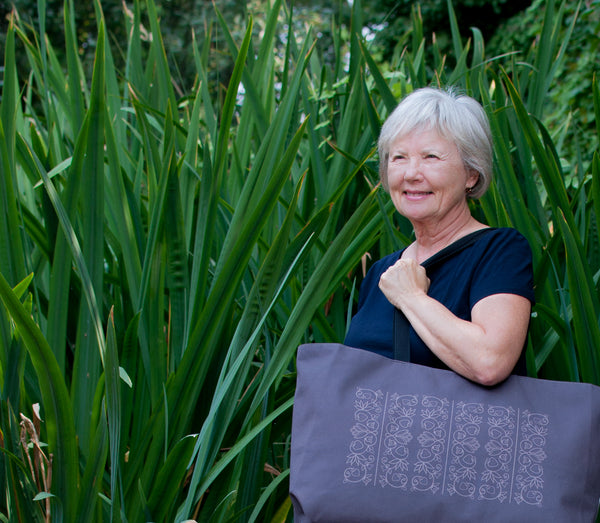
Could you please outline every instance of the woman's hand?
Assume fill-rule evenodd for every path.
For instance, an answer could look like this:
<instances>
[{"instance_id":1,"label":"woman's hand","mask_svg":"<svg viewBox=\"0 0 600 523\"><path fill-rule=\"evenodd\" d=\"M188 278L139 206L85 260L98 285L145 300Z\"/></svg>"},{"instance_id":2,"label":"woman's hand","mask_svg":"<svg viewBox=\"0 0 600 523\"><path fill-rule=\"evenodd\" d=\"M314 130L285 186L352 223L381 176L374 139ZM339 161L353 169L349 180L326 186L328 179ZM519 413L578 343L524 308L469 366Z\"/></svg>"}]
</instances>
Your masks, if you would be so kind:
<instances>
[{"instance_id":1,"label":"woman's hand","mask_svg":"<svg viewBox=\"0 0 600 523\"><path fill-rule=\"evenodd\" d=\"M404 302L418 295L427 294L430 282L425 270L416 260L408 258L399 260L385 271L380 278L379 287L389 301L396 307L401 309Z\"/></svg>"}]
</instances>

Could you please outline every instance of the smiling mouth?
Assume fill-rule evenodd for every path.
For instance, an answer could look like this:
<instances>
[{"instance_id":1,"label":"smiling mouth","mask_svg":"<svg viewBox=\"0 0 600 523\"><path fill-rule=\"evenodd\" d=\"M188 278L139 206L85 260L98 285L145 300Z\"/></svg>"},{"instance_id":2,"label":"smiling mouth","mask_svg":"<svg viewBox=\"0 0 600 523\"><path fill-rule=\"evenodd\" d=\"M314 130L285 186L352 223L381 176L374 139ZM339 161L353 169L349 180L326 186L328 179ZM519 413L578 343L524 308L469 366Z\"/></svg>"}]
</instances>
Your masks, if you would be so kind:
<instances>
[{"instance_id":1,"label":"smiling mouth","mask_svg":"<svg viewBox=\"0 0 600 523\"><path fill-rule=\"evenodd\" d=\"M432 194L434 194L430 191L404 191L404 194L409 197L417 197L424 196Z\"/></svg>"}]
</instances>

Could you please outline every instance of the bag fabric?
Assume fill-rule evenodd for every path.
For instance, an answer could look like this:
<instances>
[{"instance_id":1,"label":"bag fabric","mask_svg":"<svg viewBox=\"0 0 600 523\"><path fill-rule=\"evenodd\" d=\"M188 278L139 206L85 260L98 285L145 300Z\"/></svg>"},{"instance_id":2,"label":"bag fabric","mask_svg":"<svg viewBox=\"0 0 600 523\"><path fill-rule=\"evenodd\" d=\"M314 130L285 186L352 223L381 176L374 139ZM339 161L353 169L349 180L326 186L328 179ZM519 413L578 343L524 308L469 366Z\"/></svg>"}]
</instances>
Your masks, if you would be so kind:
<instances>
[{"instance_id":1,"label":"bag fabric","mask_svg":"<svg viewBox=\"0 0 600 523\"><path fill-rule=\"evenodd\" d=\"M312 344L299 347L297 359L298 375L292 426L290 489L296 522L471 522L593 522L597 512L600 493L600 445L596 437L600 428L600 388L589 384L550 381L513 375L497 387L487 388L471 382L453 372L390 359L366 351L337 344Z\"/></svg>"}]
</instances>

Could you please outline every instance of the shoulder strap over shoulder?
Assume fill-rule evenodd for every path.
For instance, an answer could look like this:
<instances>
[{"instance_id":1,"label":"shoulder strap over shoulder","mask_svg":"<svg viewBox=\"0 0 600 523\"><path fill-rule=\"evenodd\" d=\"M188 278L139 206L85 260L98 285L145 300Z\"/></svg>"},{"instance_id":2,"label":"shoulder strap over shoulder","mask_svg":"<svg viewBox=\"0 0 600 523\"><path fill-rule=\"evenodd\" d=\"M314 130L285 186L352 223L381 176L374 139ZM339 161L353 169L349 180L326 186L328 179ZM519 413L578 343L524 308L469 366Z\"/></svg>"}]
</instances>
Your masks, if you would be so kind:
<instances>
[{"instance_id":1,"label":"shoulder strap over shoulder","mask_svg":"<svg viewBox=\"0 0 600 523\"><path fill-rule=\"evenodd\" d=\"M481 229L475 231L460 238L437 253L425 261L422 265L427 269L442 262L473 244L483 236L496 228L489 227Z\"/></svg>"}]
</instances>

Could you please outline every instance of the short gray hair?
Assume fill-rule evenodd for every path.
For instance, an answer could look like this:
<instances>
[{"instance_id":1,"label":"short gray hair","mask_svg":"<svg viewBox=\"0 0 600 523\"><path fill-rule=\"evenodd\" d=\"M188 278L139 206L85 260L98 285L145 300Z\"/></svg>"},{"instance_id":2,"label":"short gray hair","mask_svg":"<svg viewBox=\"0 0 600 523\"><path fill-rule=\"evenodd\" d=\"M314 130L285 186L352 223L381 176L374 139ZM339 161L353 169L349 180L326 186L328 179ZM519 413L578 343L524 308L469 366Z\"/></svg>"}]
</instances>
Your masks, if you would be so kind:
<instances>
[{"instance_id":1,"label":"short gray hair","mask_svg":"<svg viewBox=\"0 0 600 523\"><path fill-rule=\"evenodd\" d=\"M441 89L426 87L415 90L405 97L387 119L382 127L378 142L380 178L385 189L388 190L387 169L390 147L395 140L419 129L433 129L446 139L456 144L466 169L476 171L479 179L467 196L471 198L479 198L485 193L490 184L492 176L492 140L489 122L483 107L473 98L458 93L451 87Z\"/></svg>"}]
</instances>

